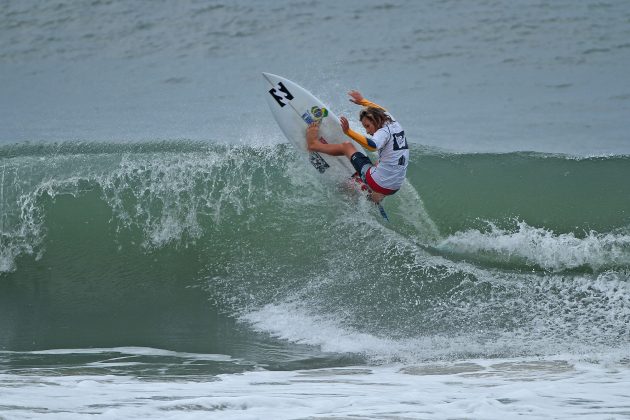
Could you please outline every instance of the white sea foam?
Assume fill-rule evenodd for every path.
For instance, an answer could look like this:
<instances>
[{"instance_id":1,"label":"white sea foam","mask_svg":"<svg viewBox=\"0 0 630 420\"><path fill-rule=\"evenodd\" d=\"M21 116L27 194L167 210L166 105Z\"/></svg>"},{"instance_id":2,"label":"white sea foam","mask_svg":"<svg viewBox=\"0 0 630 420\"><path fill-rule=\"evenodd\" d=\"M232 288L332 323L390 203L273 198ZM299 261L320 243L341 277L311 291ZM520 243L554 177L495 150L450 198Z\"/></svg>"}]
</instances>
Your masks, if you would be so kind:
<instances>
[{"instance_id":1,"label":"white sea foam","mask_svg":"<svg viewBox=\"0 0 630 420\"><path fill-rule=\"evenodd\" d=\"M407 289L398 297L380 291L399 287L399 283L377 282L369 289L355 292L371 295L373 299L338 299L338 290L330 284L344 288L367 287L346 278L336 271L337 264L283 298L241 312L240 319L257 330L283 340L315 346L326 352L360 354L375 362L403 361L408 362L476 356L483 357L502 357L522 355L550 355L565 353L583 355L595 352L602 353L623 347L629 333L630 308L628 274L621 271L608 271L597 274L547 274L515 272L483 268L463 262L453 262L438 256L431 256L419 253L414 262L406 264L410 277L419 271L423 273L423 281L437 285L452 278L462 279L451 292L433 297L421 304L429 308L418 309L418 300L426 300L422 289ZM372 304L381 306L367 312L363 306ZM390 317L383 323L381 316ZM397 306L393 310L388 305Z\"/></svg>"},{"instance_id":2,"label":"white sea foam","mask_svg":"<svg viewBox=\"0 0 630 420\"><path fill-rule=\"evenodd\" d=\"M489 224L489 232L473 229L453 234L441 241L438 245L439 249L453 253L471 256L484 256L500 261L508 262L515 261L537 266L547 270L558 271L586 266L596 270L613 266L630 266L630 236L626 233L599 233L591 231L578 238L573 232L569 233L557 234L548 229L533 227L524 222L518 222L517 229L513 231L500 228L493 224Z\"/></svg>"},{"instance_id":3,"label":"white sea foam","mask_svg":"<svg viewBox=\"0 0 630 420\"><path fill-rule=\"evenodd\" d=\"M219 375L219 381L205 381L154 377L148 380L131 376L101 375L18 375L0 372L0 383L3 387L3 402L0 406L0 415L8 419L44 418L49 419L118 418L237 419L254 419L265 418L288 419L333 417L356 418L469 418L499 419L519 417L526 418L622 418L630 414L630 368L626 365L611 366L557 357L548 359L534 358L479 360L371 367L361 366L295 371L257 371L240 374Z\"/></svg>"}]
</instances>

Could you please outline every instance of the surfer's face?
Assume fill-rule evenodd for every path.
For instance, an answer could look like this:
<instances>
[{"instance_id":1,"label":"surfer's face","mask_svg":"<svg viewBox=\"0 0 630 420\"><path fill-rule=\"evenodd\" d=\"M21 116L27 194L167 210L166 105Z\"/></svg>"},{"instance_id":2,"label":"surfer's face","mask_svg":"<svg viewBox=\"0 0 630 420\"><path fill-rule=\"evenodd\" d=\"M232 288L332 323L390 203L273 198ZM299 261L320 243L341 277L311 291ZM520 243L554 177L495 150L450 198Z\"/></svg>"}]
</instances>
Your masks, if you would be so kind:
<instances>
[{"instance_id":1,"label":"surfer's face","mask_svg":"<svg viewBox=\"0 0 630 420\"><path fill-rule=\"evenodd\" d=\"M369 135L373 135L377 130L376 126L372 120L366 117L365 117L361 119L361 122L366 131Z\"/></svg>"}]
</instances>

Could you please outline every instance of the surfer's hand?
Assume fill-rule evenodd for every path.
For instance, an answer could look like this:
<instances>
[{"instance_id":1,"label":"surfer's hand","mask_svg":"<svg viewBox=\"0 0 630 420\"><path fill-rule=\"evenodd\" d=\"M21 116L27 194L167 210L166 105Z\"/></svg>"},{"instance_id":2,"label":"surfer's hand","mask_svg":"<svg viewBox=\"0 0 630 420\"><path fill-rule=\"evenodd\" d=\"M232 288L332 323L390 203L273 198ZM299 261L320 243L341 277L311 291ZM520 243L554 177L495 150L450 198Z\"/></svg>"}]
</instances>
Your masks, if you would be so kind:
<instances>
[{"instance_id":1,"label":"surfer's hand","mask_svg":"<svg viewBox=\"0 0 630 420\"><path fill-rule=\"evenodd\" d=\"M348 92L348 93L351 98L350 101L360 105L364 98L360 92L355 90L352 90Z\"/></svg>"},{"instance_id":2,"label":"surfer's hand","mask_svg":"<svg viewBox=\"0 0 630 420\"><path fill-rule=\"evenodd\" d=\"M347 119L343 116L341 116L340 119L341 127L344 133L346 133L349 129L349 123Z\"/></svg>"}]
</instances>

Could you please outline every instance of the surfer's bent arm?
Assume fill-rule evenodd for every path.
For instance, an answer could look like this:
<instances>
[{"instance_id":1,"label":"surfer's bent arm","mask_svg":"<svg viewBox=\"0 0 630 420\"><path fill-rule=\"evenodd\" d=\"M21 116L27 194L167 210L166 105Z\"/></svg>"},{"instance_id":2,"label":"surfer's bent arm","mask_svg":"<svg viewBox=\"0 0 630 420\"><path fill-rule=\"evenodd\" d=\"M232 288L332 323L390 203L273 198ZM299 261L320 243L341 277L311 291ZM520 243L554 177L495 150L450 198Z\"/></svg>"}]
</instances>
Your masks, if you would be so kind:
<instances>
[{"instance_id":1,"label":"surfer's bent arm","mask_svg":"<svg viewBox=\"0 0 630 420\"><path fill-rule=\"evenodd\" d=\"M340 122L342 130L346 135L370 151L376 151L377 148L375 143L372 139L362 135L355 131L350 129L348 121L343 115L340 119Z\"/></svg>"},{"instance_id":2,"label":"surfer's bent arm","mask_svg":"<svg viewBox=\"0 0 630 420\"><path fill-rule=\"evenodd\" d=\"M377 150L376 145L372 139L361 134L349 128L343 132L348 136L367 149L372 152Z\"/></svg>"},{"instance_id":3,"label":"surfer's bent arm","mask_svg":"<svg viewBox=\"0 0 630 420\"><path fill-rule=\"evenodd\" d=\"M347 120L343 119L342 122L342 127L345 134L361 145L368 150L373 152L377 150L377 146L373 139L360 134L349 128ZM350 101L358 105L366 107L370 107L380 109L386 112L388 111L381 106L370 101L364 98L362 94L355 90L348 92L348 93L351 98Z\"/></svg>"}]
</instances>

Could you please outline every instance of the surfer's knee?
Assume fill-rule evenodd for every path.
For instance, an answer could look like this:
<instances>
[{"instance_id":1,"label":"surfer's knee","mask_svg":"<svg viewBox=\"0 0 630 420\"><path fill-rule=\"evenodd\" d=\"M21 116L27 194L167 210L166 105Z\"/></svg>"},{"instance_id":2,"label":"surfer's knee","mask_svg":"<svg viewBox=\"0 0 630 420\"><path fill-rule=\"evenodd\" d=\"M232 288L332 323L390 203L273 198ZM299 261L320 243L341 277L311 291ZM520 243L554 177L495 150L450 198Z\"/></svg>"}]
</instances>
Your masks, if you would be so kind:
<instances>
[{"instance_id":1,"label":"surfer's knee","mask_svg":"<svg viewBox=\"0 0 630 420\"><path fill-rule=\"evenodd\" d=\"M341 144L343 149L344 155L348 157L348 159L351 159L352 155L357 152L357 150L352 143L348 141L345 141Z\"/></svg>"},{"instance_id":2,"label":"surfer's knee","mask_svg":"<svg viewBox=\"0 0 630 420\"><path fill-rule=\"evenodd\" d=\"M314 141L309 141L307 137L307 145L306 147L308 152L312 152L317 151L316 148L316 143L312 142Z\"/></svg>"}]
</instances>

